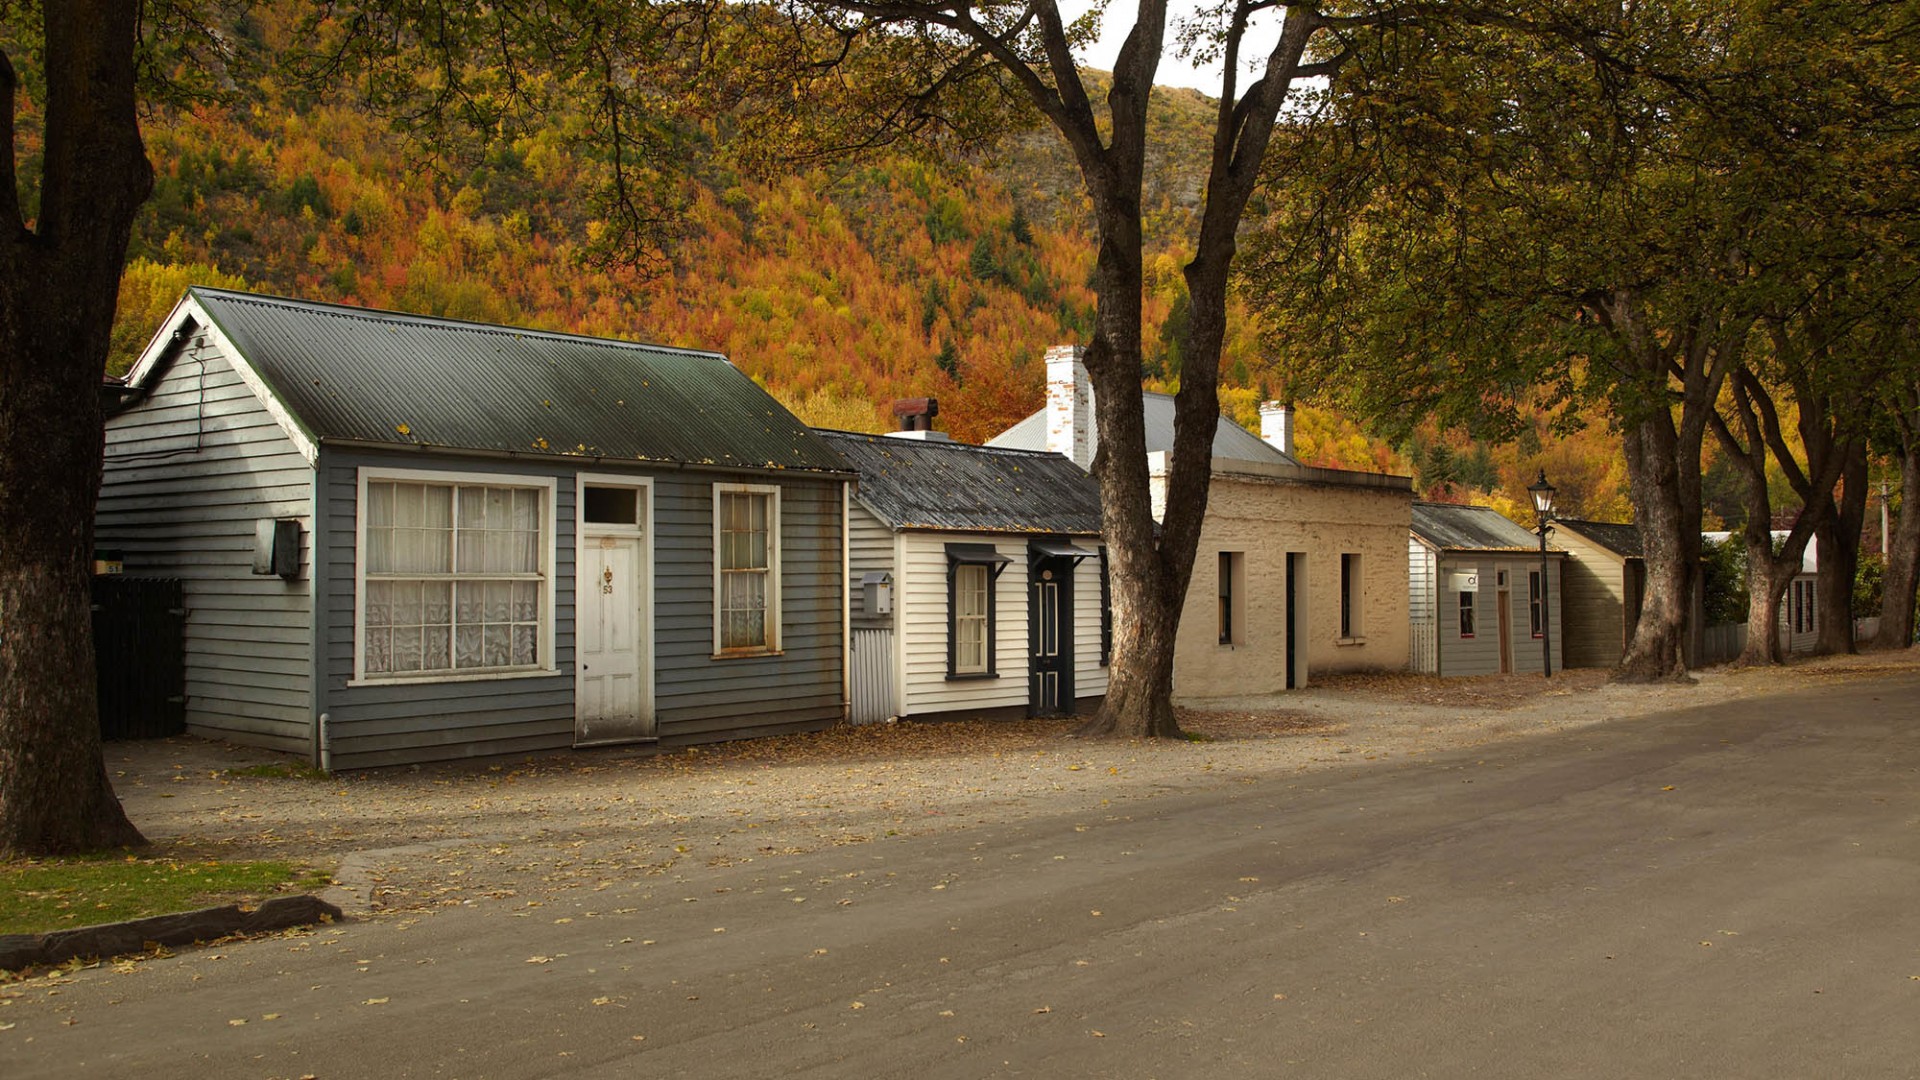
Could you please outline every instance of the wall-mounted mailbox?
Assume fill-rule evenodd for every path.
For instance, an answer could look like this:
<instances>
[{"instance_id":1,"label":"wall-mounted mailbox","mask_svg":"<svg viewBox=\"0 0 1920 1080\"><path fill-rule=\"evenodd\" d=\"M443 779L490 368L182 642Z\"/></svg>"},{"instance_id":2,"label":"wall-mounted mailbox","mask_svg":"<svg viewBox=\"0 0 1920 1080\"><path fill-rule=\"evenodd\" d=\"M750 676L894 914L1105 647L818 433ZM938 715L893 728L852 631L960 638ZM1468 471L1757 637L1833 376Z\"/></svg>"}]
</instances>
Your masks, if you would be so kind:
<instances>
[{"instance_id":1,"label":"wall-mounted mailbox","mask_svg":"<svg viewBox=\"0 0 1920 1080\"><path fill-rule=\"evenodd\" d=\"M116 575L124 572L124 556L120 550L96 549L94 554L93 571L95 575Z\"/></svg>"},{"instance_id":2,"label":"wall-mounted mailbox","mask_svg":"<svg viewBox=\"0 0 1920 1080\"><path fill-rule=\"evenodd\" d=\"M880 571L863 573L863 612L869 616L887 615L892 613L892 578L889 572Z\"/></svg>"},{"instance_id":3,"label":"wall-mounted mailbox","mask_svg":"<svg viewBox=\"0 0 1920 1080\"><path fill-rule=\"evenodd\" d=\"M252 572L257 575L276 575L288 580L296 578L299 573L300 551L300 523L294 519L262 519L256 522L256 536Z\"/></svg>"}]
</instances>

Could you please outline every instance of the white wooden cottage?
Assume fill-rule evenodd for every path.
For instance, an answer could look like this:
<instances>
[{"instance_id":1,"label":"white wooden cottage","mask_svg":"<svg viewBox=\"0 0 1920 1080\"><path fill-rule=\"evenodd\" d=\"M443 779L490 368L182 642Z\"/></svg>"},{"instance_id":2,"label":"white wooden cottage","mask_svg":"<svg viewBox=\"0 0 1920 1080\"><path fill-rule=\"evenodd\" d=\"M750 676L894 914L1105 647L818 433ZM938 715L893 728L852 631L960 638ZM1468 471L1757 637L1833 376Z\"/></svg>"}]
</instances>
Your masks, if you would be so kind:
<instances>
[{"instance_id":1,"label":"white wooden cottage","mask_svg":"<svg viewBox=\"0 0 1920 1080\"><path fill-rule=\"evenodd\" d=\"M958 444L935 432L915 431L886 436L824 431L819 433L858 474L848 522L850 582L852 592L851 717L856 724L893 718L1046 716L1090 710L1105 695L1111 630L1098 490L1092 479L1059 455Z\"/></svg>"}]
</instances>

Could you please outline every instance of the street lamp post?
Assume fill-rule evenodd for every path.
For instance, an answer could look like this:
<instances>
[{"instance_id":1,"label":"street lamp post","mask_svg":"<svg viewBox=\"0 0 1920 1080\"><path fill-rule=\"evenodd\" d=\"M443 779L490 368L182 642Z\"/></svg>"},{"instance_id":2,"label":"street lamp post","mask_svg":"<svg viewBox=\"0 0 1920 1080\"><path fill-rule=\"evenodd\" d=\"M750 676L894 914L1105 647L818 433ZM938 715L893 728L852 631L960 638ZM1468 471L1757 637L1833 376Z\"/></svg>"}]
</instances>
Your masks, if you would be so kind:
<instances>
[{"instance_id":1,"label":"street lamp post","mask_svg":"<svg viewBox=\"0 0 1920 1080\"><path fill-rule=\"evenodd\" d=\"M1549 591L1550 581L1547 546L1547 539L1556 489L1548 482L1542 467L1536 481L1527 488L1536 509L1540 559L1540 594L1539 598L1544 677L1550 678L1552 671L1549 618L1550 614Z\"/></svg>"}]
</instances>

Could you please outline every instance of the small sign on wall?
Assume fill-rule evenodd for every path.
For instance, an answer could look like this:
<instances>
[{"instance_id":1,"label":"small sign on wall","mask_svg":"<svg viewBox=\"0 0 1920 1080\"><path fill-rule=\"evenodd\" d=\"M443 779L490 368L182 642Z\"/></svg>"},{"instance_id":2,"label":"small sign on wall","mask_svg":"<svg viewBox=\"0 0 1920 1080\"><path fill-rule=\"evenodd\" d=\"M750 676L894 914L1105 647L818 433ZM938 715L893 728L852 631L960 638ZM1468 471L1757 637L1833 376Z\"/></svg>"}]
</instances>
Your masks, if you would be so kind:
<instances>
[{"instance_id":1,"label":"small sign on wall","mask_svg":"<svg viewBox=\"0 0 1920 1080\"><path fill-rule=\"evenodd\" d=\"M1448 592L1477 592L1479 587L1479 577L1477 572L1463 572L1458 571L1448 573Z\"/></svg>"}]
</instances>

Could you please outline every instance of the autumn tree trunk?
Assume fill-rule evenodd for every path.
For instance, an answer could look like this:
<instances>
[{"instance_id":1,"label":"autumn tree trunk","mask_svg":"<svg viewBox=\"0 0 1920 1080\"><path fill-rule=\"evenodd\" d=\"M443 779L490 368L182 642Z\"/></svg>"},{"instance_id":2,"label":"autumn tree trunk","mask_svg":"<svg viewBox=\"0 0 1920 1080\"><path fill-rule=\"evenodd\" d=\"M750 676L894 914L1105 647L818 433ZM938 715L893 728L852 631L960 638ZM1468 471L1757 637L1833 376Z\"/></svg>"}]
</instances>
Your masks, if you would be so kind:
<instances>
[{"instance_id":1,"label":"autumn tree trunk","mask_svg":"<svg viewBox=\"0 0 1920 1080\"><path fill-rule=\"evenodd\" d=\"M1702 315L1682 324L1669 345L1645 323L1633 292L1624 289L1599 308L1622 355L1639 370L1625 385L1634 393L1622 436L1631 492L1645 555L1647 585L1643 609L1632 639L1612 677L1625 683L1686 679L1689 636L1695 629L1696 598L1703 583L1701 521L1701 454L1714 409L1747 328Z\"/></svg>"},{"instance_id":2,"label":"autumn tree trunk","mask_svg":"<svg viewBox=\"0 0 1920 1080\"><path fill-rule=\"evenodd\" d=\"M1876 649L1910 648L1914 639L1916 584L1920 579L1920 426L1920 400L1902 403L1898 419L1902 442L1901 466L1902 470L1900 511L1887 553L1879 627L1871 646ZM1911 390L1905 397L1916 397Z\"/></svg>"},{"instance_id":3,"label":"autumn tree trunk","mask_svg":"<svg viewBox=\"0 0 1920 1080\"><path fill-rule=\"evenodd\" d=\"M132 0L68 0L44 5L45 139L38 219L24 219L16 174L13 134L16 76L9 58L0 57L0 318L0 855L21 856L83 851L142 842L112 791L102 759L91 632L90 584L94 506L100 482L102 435L99 395L120 275L135 214L152 187L152 175L137 126L134 54L138 4Z\"/></svg>"},{"instance_id":4,"label":"autumn tree trunk","mask_svg":"<svg viewBox=\"0 0 1920 1080\"><path fill-rule=\"evenodd\" d=\"M1747 641L1736 663L1741 666L1773 665L1783 662L1778 619L1785 592L1802 567L1806 546L1834 509L1830 498L1803 499L1803 508L1777 553L1772 538L1773 507L1768 464L1770 452L1797 492L1830 490L1839 479L1851 449L1848 440L1836 440L1818 417L1824 416L1825 399L1812 396L1811 386L1802 380L1805 401L1801 409L1803 448L1807 458L1804 470L1781 434L1779 409L1766 385L1744 364L1731 372L1728 404L1738 424L1737 430L1717 410L1708 418L1719 442L1745 478L1747 522L1743 530L1749 603ZM1776 344L1785 344L1785 336L1775 333Z\"/></svg>"},{"instance_id":5,"label":"autumn tree trunk","mask_svg":"<svg viewBox=\"0 0 1920 1080\"><path fill-rule=\"evenodd\" d=\"M1863 442L1847 461L1836 506L1817 532L1816 607L1819 635L1816 651L1827 654L1855 653L1853 595L1859 565L1860 535L1865 519L1868 490L1868 467Z\"/></svg>"},{"instance_id":6,"label":"autumn tree trunk","mask_svg":"<svg viewBox=\"0 0 1920 1080\"><path fill-rule=\"evenodd\" d=\"M1637 524L1645 555L1646 587L1642 610L1629 645L1613 675L1619 681L1633 682L1680 680L1686 676L1686 641L1693 590L1699 574L1699 506L1697 495L1689 509L1681 489L1679 434L1667 415L1646 418L1624 433L1624 448Z\"/></svg>"}]
</instances>

